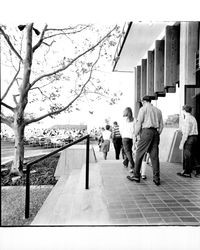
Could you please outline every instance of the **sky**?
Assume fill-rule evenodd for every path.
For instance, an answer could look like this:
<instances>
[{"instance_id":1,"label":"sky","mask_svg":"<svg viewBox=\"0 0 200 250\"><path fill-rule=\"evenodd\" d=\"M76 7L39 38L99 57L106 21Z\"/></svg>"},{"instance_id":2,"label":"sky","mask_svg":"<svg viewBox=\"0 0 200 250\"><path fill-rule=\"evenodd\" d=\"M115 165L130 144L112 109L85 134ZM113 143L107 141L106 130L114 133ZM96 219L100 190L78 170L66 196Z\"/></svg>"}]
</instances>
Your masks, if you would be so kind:
<instances>
[{"instance_id":1,"label":"sky","mask_svg":"<svg viewBox=\"0 0 200 250\"><path fill-rule=\"evenodd\" d=\"M113 23L118 22L123 23L130 20L150 21L183 20L181 19L191 20L191 14L179 12L175 11L176 7L174 1L162 2L162 7L159 2L153 0L146 2L144 6L142 1L136 5L131 1L125 1L127 4L122 5L120 1L87 1L85 2L73 1L73 3L67 4L62 1L49 1L47 6L44 0L43 3L36 0L32 6L31 4L31 12L30 10L24 1L20 1L12 2L12 8L10 8L9 0L4 3L4 7L8 9L11 17L13 18L8 18L5 10L1 15L3 23L7 23L12 25L17 23L24 22L31 19L35 21L38 26L46 22L53 24L62 24L64 20L71 23L78 22L89 22L101 24ZM122 90L123 95L120 101L115 106L110 106L102 102L96 102L95 105L91 104L83 106L81 111L70 114L65 113L59 116L55 119L50 119L48 118L42 121L43 126L48 126L49 124L74 123L88 123L90 127L94 126L103 125L105 119L110 117L111 121L120 120L124 108L128 106L133 107L133 103L132 98L133 94L133 75L126 73L109 72L107 75L109 87L114 90L118 89ZM157 105L162 110L164 118L166 119L168 115L178 113L177 96L173 94L167 94L167 98L159 98ZM157 9L161 8L161 11L152 12L148 10L148 6L156 6ZM196 9L193 8L192 13L192 20L198 17L199 13ZM132 6L136 6L142 8L142 13ZM19 7L23 14L21 15L15 11ZM172 106L166 105L166 102L176 104ZM92 107L93 115L88 112ZM174 8L169 7L173 3ZM60 8L63 4L66 8ZM197 1L194 1L194 7ZM81 11L85 8L85 12ZM93 10L95 11L89 11L89 9ZM129 8L130 5L133 8Z\"/></svg>"},{"instance_id":2,"label":"sky","mask_svg":"<svg viewBox=\"0 0 200 250\"><path fill-rule=\"evenodd\" d=\"M88 131L95 127L97 128L100 127L105 126L105 118L109 119L111 125L115 121L119 122L122 118L122 114L124 109L129 106L129 107L134 108L133 98L134 94L134 73L120 72L112 72L112 65L105 65L101 68L103 76L101 84L106 88L108 88L113 92L117 92L121 91L123 94L118 102L114 105L110 105L103 100L93 102L87 101L85 98L86 103L81 103L80 111L76 111L76 110L72 113L63 113L59 115L54 119L50 118L46 118L38 123L38 125L33 124L30 126L36 126L44 128L48 128L54 125L61 124L86 124L88 127ZM159 98L159 101L155 104L162 110L164 119L166 119L168 115L175 114L179 112L179 106L177 102L177 94L167 94L167 97L163 98ZM31 112L35 112L36 109L38 117L40 107L35 104L28 110ZM3 80L9 72L5 73L5 68L2 67ZM61 48L62 54L59 50L59 53L63 55L63 51L65 50L64 45L63 48L59 47L60 50ZM4 93L5 87L3 81L1 87ZM13 102L12 97L9 103ZM38 23L36 26L41 28ZM92 115L89 111L93 111ZM65 91L63 87L62 92ZM165 105L167 101L168 105ZM173 105L169 105L171 102Z\"/></svg>"},{"instance_id":3,"label":"sky","mask_svg":"<svg viewBox=\"0 0 200 250\"><path fill-rule=\"evenodd\" d=\"M72 124L77 123L86 123L89 128L103 126L105 125L105 119L108 118L110 119L111 123L116 120L119 121L122 117L123 110L128 106L133 107L133 97L134 93L133 86L133 74L127 73L123 73L111 72L107 74L107 86L114 92L119 90L123 92L123 94L118 102L114 105L110 105L103 100L97 101L94 103L89 103L89 106L86 102L85 108L81 106L81 111L74 112L73 114L64 114L60 115L61 119L60 119L63 123L68 122ZM92 110L93 114L89 114L88 110ZM52 121L56 123L58 121ZM106 83L103 84L106 85Z\"/></svg>"},{"instance_id":4,"label":"sky","mask_svg":"<svg viewBox=\"0 0 200 250\"><path fill-rule=\"evenodd\" d=\"M37 124L33 124L30 126L34 126L47 128L57 124L84 124L88 125L89 130L94 127L105 126L105 119L108 118L111 123L116 120L119 121L122 117L122 113L124 109L128 106L133 107L133 97L134 93L133 78L134 77L132 73L126 73L112 72L112 61L108 64L102 64L100 69L101 77L101 85L113 92L117 93L122 92L123 94L117 104L113 105L109 105L104 99L90 103L89 99L84 98L84 100L79 107L81 111L76 111L76 110L71 113L63 113L55 117L55 119L50 118L46 118L42 120ZM6 89L5 81L11 77L14 73L10 71L10 67L7 67L8 63L6 63L2 52L2 62L4 62L2 65L2 82L1 89L3 94ZM37 103L32 104L27 106L28 112L36 113L36 117L44 114L44 110L40 109L40 105L45 107L45 101L43 104L37 105ZM57 53L52 56L63 56L65 52L68 57L68 51L70 52L69 46L65 44L58 44L55 50ZM68 82L63 82L62 93L66 93L65 90L65 85L67 89L67 86L73 82L73 78ZM14 106L12 95L10 95L10 98L7 97L7 102L12 106ZM40 31L44 25L39 24L34 24L34 27L37 27ZM18 88L16 84L12 90L12 94L16 93ZM54 58L50 58L50 65L55 65ZM62 99L63 103L66 103L66 94L64 94ZM108 31L104 30L102 34L104 34ZM33 69L35 69L35 62L33 65ZM40 51L36 53L36 57ZM89 111L93 111L92 115ZM108 22L107 26L111 24ZM55 27L55 24L51 26ZM42 67L39 65L39 69ZM49 72L49 69L46 70ZM111 49L115 52L115 50Z\"/></svg>"}]
</instances>

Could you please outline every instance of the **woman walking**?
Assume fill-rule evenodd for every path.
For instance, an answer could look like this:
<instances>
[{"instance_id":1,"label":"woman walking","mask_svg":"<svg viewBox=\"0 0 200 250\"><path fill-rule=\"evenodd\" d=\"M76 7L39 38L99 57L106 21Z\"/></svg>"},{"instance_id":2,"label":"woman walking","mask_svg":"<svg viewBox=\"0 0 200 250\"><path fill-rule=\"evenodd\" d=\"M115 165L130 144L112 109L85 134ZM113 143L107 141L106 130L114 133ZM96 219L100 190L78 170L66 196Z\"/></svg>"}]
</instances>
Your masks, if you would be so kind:
<instances>
[{"instance_id":1,"label":"woman walking","mask_svg":"<svg viewBox=\"0 0 200 250\"><path fill-rule=\"evenodd\" d=\"M125 155L125 160L124 158L123 165L126 167L128 167L129 162L130 164L130 168L133 169L135 164L134 164L132 148L135 129L135 124L134 119L132 114L132 110L130 107L126 107L123 113L123 122L121 127L120 128L121 133L122 137L122 142Z\"/></svg>"},{"instance_id":2,"label":"woman walking","mask_svg":"<svg viewBox=\"0 0 200 250\"><path fill-rule=\"evenodd\" d=\"M110 146L111 133L110 129L110 125L106 125L106 130L102 132L103 141L102 148L103 156L106 161L107 158L107 153L109 152Z\"/></svg>"}]
</instances>

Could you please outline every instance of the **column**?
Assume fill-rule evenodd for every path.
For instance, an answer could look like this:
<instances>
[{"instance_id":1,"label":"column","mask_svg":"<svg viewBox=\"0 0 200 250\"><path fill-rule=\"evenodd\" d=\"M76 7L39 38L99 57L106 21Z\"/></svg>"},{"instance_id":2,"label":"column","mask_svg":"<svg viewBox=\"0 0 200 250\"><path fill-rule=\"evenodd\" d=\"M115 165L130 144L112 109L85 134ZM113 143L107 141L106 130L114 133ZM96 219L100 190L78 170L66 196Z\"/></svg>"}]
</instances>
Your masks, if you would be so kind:
<instances>
[{"instance_id":1,"label":"column","mask_svg":"<svg viewBox=\"0 0 200 250\"><path fill-rule=\"evenodd\" d=\"M147 96L147 59L142 59L141 64L141 100L146 94Z\"/></svg>"},{"instance_id":2,"label":"column","mask_svg":"<svg viewBox=\"0 0 200 250\"><path fill-rule=\"evenodd\" d=\"M164 88L165 86L167 92L175 92L176 88L176 84L179 83L179 61L180 33L180 29L179 25L177 26L168 26L166 27L165 36L165 48L164 67Z\"/></svg>"},{"instance_id":3,"label":"column","mask_svg":"<svg viewBox=\"0 0 200 250\"><path fill-rule=\"evenodd\" d=\"M157 99L157 96L155 92L154 91L154 51L148 51L147 56L147 95L151 96L152 98L153 99Z\"/></svg>"},{"instance_id":4,"label":"column","mask_svg":"<svg viewBox=\"0 0 200 250\"><path fill-rule=\"evenodd\" d=\"M164 81L164 40L156 40L155 44L154 65L154 92L159 96L165 96Z\"/></svg>"}]
</instances>

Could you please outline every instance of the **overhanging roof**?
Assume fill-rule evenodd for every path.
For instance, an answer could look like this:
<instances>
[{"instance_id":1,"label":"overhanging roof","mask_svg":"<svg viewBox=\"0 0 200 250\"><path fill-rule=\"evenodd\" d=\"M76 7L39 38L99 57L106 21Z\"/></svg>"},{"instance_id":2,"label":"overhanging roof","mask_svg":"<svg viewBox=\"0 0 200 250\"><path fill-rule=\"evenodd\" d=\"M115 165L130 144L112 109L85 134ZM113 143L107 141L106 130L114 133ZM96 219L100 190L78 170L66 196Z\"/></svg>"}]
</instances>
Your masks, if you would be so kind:
<instances>
[{"instance_id":1,"label":"overhanging roof","mask_svg":"<svg viewBox=\"0 0 200 250\"><path fill-rule=\"evenodd\" d=\"M120 51L118 55L117 54L117 59L114 66L113 71L126 72L133 72L135 66L140 65L141 63L141 59L146 57L146 55L147 51L153 49L155 40L160 39L162 39L164 36L165 27L175 22L150 22L146 23L142 22L133 23L131 22L125 36L124 42L122 42L122 46Z\"/></svg>"}]
</instances>

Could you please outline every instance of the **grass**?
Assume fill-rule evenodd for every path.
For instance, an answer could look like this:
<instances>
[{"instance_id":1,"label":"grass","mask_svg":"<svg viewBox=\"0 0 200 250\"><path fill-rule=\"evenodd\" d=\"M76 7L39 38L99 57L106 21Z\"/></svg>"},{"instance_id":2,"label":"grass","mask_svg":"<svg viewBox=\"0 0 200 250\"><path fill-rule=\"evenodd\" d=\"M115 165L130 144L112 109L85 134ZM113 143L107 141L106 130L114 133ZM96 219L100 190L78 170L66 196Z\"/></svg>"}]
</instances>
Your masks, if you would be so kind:
<instances>
[{"instance_id":1,"label":"grass","mask_svg":"<svg viewBox=\"0 0 200 250\"><path fill-rule=\"evenodd\" d=\"M31 170L30 179L31 186L30 189L30 215L29 219L25 219L25 175L19 179L13 182L13 176L9 174L10 169L11 165L10 163L6 165L1 173L1 221L1 226L25 226L30 225L34 218L57 181L55 179L54 174L57 164L59 158L59 154L48 158L32 166ZM30 157L28 161L35 159L39 157Z\"/></svg>"}]
</instances>

